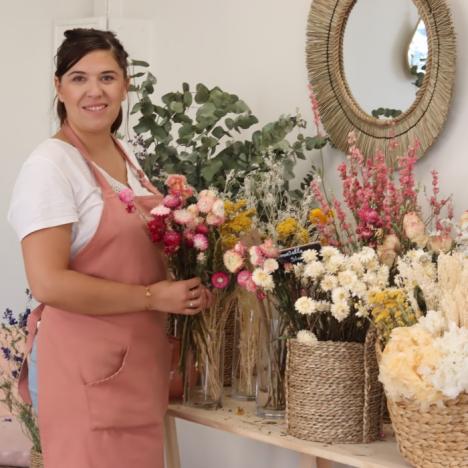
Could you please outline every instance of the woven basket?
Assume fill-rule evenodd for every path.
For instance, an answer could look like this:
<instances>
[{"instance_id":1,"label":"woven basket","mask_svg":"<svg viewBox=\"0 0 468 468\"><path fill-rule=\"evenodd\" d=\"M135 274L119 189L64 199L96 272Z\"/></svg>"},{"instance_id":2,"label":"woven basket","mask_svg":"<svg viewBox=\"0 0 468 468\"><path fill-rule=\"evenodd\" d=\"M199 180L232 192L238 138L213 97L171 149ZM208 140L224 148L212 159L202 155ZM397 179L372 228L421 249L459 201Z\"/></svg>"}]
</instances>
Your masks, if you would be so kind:
<instances>
[{"instance_id":1,"label":"woven basket","mask_svg":"<svg viewBox=\"0 0 468 468\"><path fill-rule=\"evenodd\" d=\"M37 451L33 449L31 449L30 456L30 468L44 468L42 453Z\"/></svg>"},{"instance_id":2,"label":"woven basket","mask_svg":"<svg viewBox=\"0 0 468 468\"><path fill-rule=\"evenodd\" d=\"M232 363L233 359L234 337L235 311L234 307L228 316L225 327L224 344L224 386L231 386L232 382Z\"/></svg>"},{"instance_id":3,"label":"woven basket","mask_svg":"<svg viewBox=\"0 0 468 468\"><path fill-rule=\"evenodd\" d=\"M360 343L320 341L313 345L303 344L294 339L288 340L288 354L286 374L287 403L286 407L287 429L289 434L301 439L329 443L367 443L377 439L381 431L382 398L383 392L382 387L378 380L378 368L375 352L375 330L370 328L364 344Z\"/></svg>"},{"instance_id":4,"label":"woven basket","mask_svg":"<svg viewBox=\"0 0 468 468\"><path fill-rule=\"evenodd\" d=\"M388 398L388 406L399 449L403 456L416 468L459 468L468 467L468 394L464 393L454 400L446 402L445 407L431 406L428 411L423 411L413 401L395 402Z\"/></svg>"}]
</instances>

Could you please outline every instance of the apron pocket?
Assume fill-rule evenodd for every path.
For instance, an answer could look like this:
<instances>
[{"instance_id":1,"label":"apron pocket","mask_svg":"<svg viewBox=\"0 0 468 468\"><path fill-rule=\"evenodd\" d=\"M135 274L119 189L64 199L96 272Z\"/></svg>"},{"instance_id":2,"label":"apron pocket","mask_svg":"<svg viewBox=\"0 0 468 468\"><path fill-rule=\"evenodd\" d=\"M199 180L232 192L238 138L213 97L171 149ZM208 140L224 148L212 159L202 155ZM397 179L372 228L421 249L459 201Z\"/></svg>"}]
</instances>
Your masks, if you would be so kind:
<instances>
[{"instance_id":1,"label":"apron pocket","mask_svg":"<svg viewBox=\"0 0 468 468\"><path fill-rule=\"evenodd\" d=\"M122 356L120 365L115 372L107 377L85 384L85 391L88 404L90 423L92 430L128 428L158 424L162 421L165 409L157 393L157 373L149 363L142 364L141 359L137 359L130 346Z\"/></svg>"}]
</instances>

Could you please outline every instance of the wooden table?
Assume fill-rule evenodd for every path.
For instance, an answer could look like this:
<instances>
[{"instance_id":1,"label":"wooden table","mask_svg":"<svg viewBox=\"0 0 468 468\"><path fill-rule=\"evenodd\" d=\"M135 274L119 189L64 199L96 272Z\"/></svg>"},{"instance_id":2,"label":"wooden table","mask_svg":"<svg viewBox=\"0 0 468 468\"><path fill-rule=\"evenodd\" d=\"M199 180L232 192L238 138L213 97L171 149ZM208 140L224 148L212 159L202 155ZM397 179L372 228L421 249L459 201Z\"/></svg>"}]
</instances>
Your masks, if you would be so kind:
<instances>
[{"instance_id":1,"label":"wooden table","mask_svg":"<svg viewBox=\"0 0 468 468\"><path fill-rule=\"evenodd\" d=\"M235 401L229 398L224 398L224 408L215 411L189 407L174 403L170 404L165 422L166 440L166 460L168 468L181 468L177 438L175 418L181 419L252 439L276 446L292 450L300 454L299 468L332 468L332 461L363 468L406 468L410 467L398 452L394 438L389 432L383 441L379 441L369 444L341 444L333 445L304 441L291 436L287 435L285 421L269 421L255 416L255 402L245 402Z\"/></svg>"}]
</instances>

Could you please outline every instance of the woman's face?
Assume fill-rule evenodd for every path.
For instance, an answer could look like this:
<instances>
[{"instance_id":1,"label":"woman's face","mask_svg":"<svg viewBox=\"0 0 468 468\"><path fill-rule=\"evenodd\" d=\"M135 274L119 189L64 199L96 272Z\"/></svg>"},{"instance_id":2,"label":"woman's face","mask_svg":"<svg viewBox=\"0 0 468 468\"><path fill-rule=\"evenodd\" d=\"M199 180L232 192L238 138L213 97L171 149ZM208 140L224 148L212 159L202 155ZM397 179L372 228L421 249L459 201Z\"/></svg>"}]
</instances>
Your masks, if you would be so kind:
<instances>
[{"instance_id":1,"label":"woman's face","mask_svg":"<svg viewBox=\"0 0 468 468\"><path fill-rule=\"evenodd\" d=\"M64 74L60 79L56 78L55 83L58 99L63 102L67 113L67 118L71 126L78 130L89 133L110 132L110 128L117 117L120 110L121 103L127 96L128 80L124 77L124 73L116 61L111 51L103 50L97 50L87 54Z\"/></svg>"}]
</instances>

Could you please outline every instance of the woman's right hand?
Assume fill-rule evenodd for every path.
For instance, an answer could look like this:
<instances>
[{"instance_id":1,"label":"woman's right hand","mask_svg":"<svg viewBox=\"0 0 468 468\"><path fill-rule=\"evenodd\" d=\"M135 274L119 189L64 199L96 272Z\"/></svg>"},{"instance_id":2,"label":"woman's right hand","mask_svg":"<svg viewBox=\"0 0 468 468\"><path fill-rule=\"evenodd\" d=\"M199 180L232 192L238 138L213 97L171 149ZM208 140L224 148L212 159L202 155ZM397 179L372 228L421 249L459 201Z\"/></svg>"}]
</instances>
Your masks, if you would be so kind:
<instances>
[{"instance_id":1,"label":"woman's right hand","mask_svg":"<svg viewBox=\"0 0 468 468\"><path fill-rule=\"evenodd\" d=\"M205 287L201 283L200 278L192 278L188 280L173 281L169 280L160 281L149 286L151 294L150 298L151 302L150 308L161 312L182 314L187 315L194 315L198 313L207 306L207 297L204 291Z\"/></svg>"}]
</instances>

